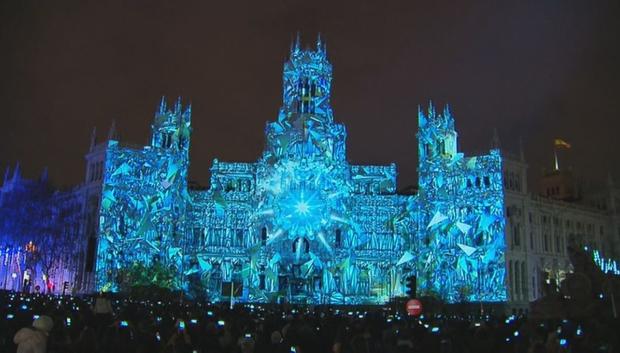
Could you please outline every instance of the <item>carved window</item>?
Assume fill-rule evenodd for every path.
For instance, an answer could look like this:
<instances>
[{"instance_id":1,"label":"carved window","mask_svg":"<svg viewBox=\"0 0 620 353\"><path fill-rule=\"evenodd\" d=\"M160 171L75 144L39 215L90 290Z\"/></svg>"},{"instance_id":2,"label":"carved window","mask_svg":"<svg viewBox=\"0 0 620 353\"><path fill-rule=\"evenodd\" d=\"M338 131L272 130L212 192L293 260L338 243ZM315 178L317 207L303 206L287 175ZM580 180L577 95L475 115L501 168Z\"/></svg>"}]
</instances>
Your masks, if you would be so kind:
<instances>
[{"instance_id":1,"label":"carved window","mask_svg":"<svg viewBox=\"0 0 620 353\"><path fill-rule=\"evenodd\" d=\"M515 224L513 228L513 242L515 246L520 246L520 229L519 224Z\"/></svg>"},{"instance_id":2,"label":"carved window","mask_svg":"<svg viewBox=\"0 0 620 353\"><path fill-rule=\"evenodd\" d=\"M266 274L263 273L259 274L259 288L260 290L264 290L266 287L265 275Z\"/></svg>"},{"instance_id":3,"label":"carved window","mask_svg":"<svg viewBox=\"0 0 620 353\"><path fill-rule=\"evenodd\" d=\"M340 248L341 247L342 237L341 231L340 229L336 229L335 234L335 246L336 248Z\"/></svg>"},{"instance_id":4,"label":"carved window","mask_svg":"<svg viewBox=\"0 0 620 353\"><path fill-rule=\"evenodd\" d=\"M300 252L303 253L309 253L309 243L307 239L303 238L296 238L292 245L292 252L295 253L297 252L298 246L301 246Z\"/></svg>"},{"instance_id":5,"label":"carved window","mask_svg":"<svg viewBox=\"0 0 620 353\"><path fill-rule=\"evenodd\" d=\"M236 232L236 245L241 246L243 245L243 230L239 229Z\"/></svg>"}]
</instances>

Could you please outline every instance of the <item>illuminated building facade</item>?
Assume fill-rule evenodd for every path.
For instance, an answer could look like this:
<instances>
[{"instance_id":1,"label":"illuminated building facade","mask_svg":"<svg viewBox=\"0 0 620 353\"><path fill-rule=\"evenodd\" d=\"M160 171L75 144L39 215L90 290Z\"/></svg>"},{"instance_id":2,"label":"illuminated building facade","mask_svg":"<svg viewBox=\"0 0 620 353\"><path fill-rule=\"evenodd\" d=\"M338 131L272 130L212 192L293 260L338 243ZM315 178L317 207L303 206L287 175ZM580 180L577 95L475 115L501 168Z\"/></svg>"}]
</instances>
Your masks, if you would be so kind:
<instances>
[{"instance_id":1,"label":"illuminated building facade","mask_svg":"<svg viewBox=\"0 0 620 353\"><path fill-rule=\"evenodd\" d=\"M354 165L346 160L346 128L334 120L330 102L332 71L324 46L319 39L314 50L301 50L299 40L293 45L283 73L283 101L276 121L267 123L265 150L255 163L213 162L210 189L204 190L189 189L187 182L191 128L191 107L183 107L180 99L170 108L163 99L155 116L150 145L138 149L124 146L111 138L105 152L100 211L96 273L96 288L103 290L116 290L124 269L134 263L163 265L178 274L176 287L187 289L192 278L199 281L212 300L222 299L224 281L243 288L241 300L261 302L288 301L306 303L384 303L391 297L404 294L406 277L417 274L419 293L433 293L451 302L464 300L502 301L506 300L504 254L504 212L501 156L496 149L484 156L466 157L457 151L457 136L452 115L447 108L438 113L431 104L427 112L419 111L419 194L402 196L396 192L396 165Z\"/></svg>"},{"instance_id":2,"label":"illuminated building facade","mask_svg":"<svg viewBox=\"0 0 620 353\"><path fill-rule=\"evenodd\" d=\"M85 261L84 253L80 250L84 247L81 235L81 194L78 189L58 191L50 187L45 170L38 179L27 179L22 177L18 164L12 172L7 168L3 182L0 188L0 289L36 291L38 286L39 292L60 292L64 290L69 293L75 288L81 288L83 281L82 274Z\"/></svg>"},{"instance_id":3,"label":"illuminated building facade","mask_svg":"<svg viewBox=\"0 0 620 353\"><path fill-rule=\"evenodd\" d=\"M522 153L517 157L499 149L499 141L487 155L467 157L458 151L454 120L448 108L438 111L432 106L418 112L419 191L413 196L396 193L396 165L373 166L350 164L346 156L346 128L335 121L330 105L331 69L322 42L313 50L302 50L297 41L284 68L282 105L276 121L267 123L265 149L255 163L233 163L213 160L210 189L199 189L187 183L192 111L179 100L170 106L163 99L156 112L149 146L134 148L119 142L113 126L104 142L96 142L94 131L86 158L86 180L71 190L54 191L44 174L37 180L24 179L18 169L6 172L0 193L0 288L24 290L24 278L30 276L32 283L28 290L51 283L51 291L60 293L66 281L72 291L87 292L97 289L118 290L125 270L134 264L161 264L175 274L173 287L189 290L196 284L213 300L225 300L226 281L243 288L240 300L321 303L381 303L404 293L405 278L417 274L419 295L433 294L450 301L508 301L509 307L522 308L543 294L542 283L560 281L572 269L565 246L571 244L596 249L594 259L606 272L617 273L617 265L609 258L618 258L620 237L620 191L610 180L605 191L584 193L584 202L558 200L551 184L542 197L531 194L526 184L527 164Z\"/></svg>"}]
</instances>

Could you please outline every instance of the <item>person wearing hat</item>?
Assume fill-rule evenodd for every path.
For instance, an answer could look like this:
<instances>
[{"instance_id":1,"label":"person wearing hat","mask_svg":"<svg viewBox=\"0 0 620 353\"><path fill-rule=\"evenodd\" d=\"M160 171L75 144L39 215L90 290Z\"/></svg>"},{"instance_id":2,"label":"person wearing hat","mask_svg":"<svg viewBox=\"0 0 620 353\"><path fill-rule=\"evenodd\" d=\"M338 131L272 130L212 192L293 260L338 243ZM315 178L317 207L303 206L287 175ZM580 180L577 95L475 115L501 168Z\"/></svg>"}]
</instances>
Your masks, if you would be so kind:
<instances>
[{"instance_id":1,"label":"person wearing hat","mask_svg":"<svg viewBox=\"0 0 620 353\"><path fill-rule=\"evenodd\" d=\"M15 335L13 340L17 347L17 353L45 353L47 348L47 341L49 333L53 327L53 320L48 316L42 315L33 322L32 327L25 327L19 330Z\"/></svg>"}]
</instances>

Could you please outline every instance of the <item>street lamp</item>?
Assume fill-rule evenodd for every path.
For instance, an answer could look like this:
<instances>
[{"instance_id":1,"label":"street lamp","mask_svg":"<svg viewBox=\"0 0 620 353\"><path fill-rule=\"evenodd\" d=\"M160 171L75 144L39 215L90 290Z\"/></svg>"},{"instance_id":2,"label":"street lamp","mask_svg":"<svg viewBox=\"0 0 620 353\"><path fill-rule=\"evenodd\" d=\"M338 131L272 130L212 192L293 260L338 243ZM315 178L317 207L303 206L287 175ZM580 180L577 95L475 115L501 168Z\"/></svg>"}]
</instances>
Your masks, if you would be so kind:
<instances>
[{"instance_id":1,"label":"street lamp","mask_svg":"<svg viewBox=\"0 0 620 353\"><path fill-rule=\"evenodd\" d=\"M12 290L15 291L16 291L17 287L16 289L16 283L17 273L13 272L11 275L12 279Z\"/></svg>"},{"instance_id":2,"label":"street lamp","mask_svg":"<svg viewBox=\"0 0 620 353\"><path fill-rule=\"evenodd\" d=\"M484 314L483 304L482 297L482 271L481 267L482 261L482 256L481 254L478 258L478 297L480 304L480 315L483 316Z\"/></svg>"}]
</instances>

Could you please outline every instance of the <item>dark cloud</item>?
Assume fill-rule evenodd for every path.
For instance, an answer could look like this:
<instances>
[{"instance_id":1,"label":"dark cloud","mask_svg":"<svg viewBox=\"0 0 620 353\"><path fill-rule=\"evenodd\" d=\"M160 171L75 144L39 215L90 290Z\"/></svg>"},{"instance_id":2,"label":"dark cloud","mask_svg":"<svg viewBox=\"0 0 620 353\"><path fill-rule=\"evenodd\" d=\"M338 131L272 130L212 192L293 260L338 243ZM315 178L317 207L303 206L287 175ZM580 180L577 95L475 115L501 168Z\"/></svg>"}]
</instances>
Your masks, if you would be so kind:
<instances>
[{"instance_id":1,"label":"dark cloud","mask_svg":"<svg viewBox=\"0 0 620 353\"><path fill-rule=\"evenodd\" d=\"M51 178L58 184L73 185L83 178L83 159L92 126L97 126L101 138L114 118L125 142L146 143L151 119L160 95L183 96L194 104L190 178L207 184L211 159L249 161L257 159L262 148L264 122L275 118L281 98L281 69L292 37L298 29L309 45L320 31L325 39L334 68L333 104L337 120L347 125L349 159L356 163L398 163L401 185L416 183L416 110L430 99L440 105L449 102L457 121L461 147L467 154L487 149L495 126L505 147L515 150L522 135L533 177L552 162L552 138L561 136L575 146L562 161L586 177L602 180L608 171L620 177L618 150L620 62L620 4L615 1L577 2L567 1L463 2L456 5L445 2L274 1L190 2L161 1L59 1L7 0L0 5L0 95L2 128L0 132L0 169L19 160L27 175L33 176L49 165Z\"/></svg>"}]
</instances>

